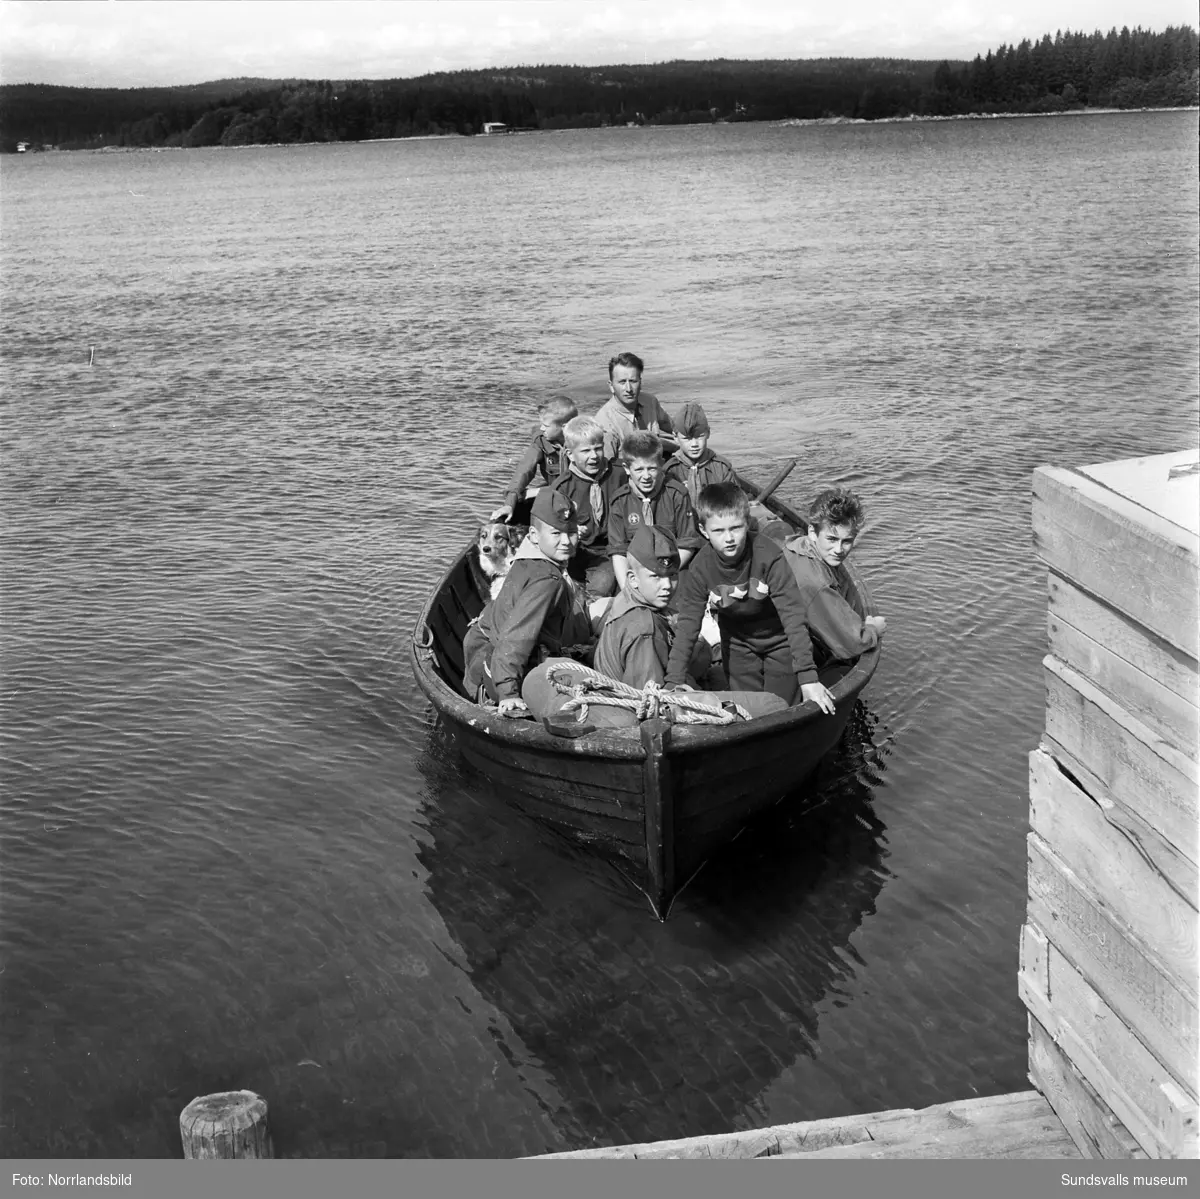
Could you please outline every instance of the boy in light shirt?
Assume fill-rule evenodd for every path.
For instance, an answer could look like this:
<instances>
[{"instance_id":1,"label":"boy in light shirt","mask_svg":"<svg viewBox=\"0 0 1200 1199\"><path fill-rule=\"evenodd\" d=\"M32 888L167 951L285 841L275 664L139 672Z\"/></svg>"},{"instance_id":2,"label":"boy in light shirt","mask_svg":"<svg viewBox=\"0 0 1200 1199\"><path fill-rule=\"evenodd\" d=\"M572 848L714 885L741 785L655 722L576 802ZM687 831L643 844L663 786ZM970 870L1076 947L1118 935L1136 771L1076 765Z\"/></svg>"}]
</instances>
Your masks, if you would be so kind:
<instances>
[{"instance_id":1,"label":"boy in light shirt","mask_svg":"<svg viewBox=\"0 0 1200 1199\"><path fill-rule=\"evenodd\" d=\"M864 508L857 494L842 488L830 488L817 495L807 512L808 532L785 541L784 550L799 588L804 611L804 618L812 636L815 657L819 666L834 660L851 660L876 645L887 627L883 616L866 616L861 601L843 565L852 550L863 523Z\"/></svg>"}]
</instances>

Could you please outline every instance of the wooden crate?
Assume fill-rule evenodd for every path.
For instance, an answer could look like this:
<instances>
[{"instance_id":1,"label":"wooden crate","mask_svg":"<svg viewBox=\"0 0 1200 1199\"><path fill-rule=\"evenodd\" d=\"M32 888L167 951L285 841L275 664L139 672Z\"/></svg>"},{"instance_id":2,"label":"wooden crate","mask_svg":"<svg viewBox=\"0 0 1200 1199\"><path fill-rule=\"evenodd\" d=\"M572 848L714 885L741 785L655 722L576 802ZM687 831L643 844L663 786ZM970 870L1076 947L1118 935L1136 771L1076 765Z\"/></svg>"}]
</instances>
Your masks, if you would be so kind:
<instances>
[{"instance_id":1,"label":"wooden crate","mask_svg":"<svg viewBox=\"0 0 1200 1199\"><path fill-rule=\"evenodd\" d=\"M1200 566L1200 455L1195 450L1068 470L1041 468L1034 475L1033 525L1036 548L1048 567L1048 657L1044 660L1047 706L1044 744L1030 757L1029 922L1023 931L1019 988L1030 1012L1030 1072L1084 1153L1128 1157L1130 1136L1151 1157L1196 1155L1198 906L1200 902L1200 753L1200 684L1197 669Z\"/></svg>"},{"instance_id":2,"label":"wooden crate","mask_svg":"<svg viewBox=\"0 0 1200 1199\"><path fill-rule=\"evenodd\" d=\"M1196 1098L1186 1093L1171 1072L1159 1061L1047 937L1044 931L1031 924L1022 929L1021 964L1017 985L1025 1005L1077 1071L1149 1156L1159 1158L1189 1158L1198 1156Z\"/></svg>"},{"instance_id":3,"label":"wooden crate","mask_svg":"<svg viewBox=\"0 0 1200 1199\"><path fill-rule=\"evenodd\" d=\"M1171 464L1187 456L1171 455L1073 471L1045 466L1034 472L1033 527L1036 550L1052 571L1099 599L1194 660L1198 659L1197 599L1196 582L1200 552L1200 540L1187 515L1188 503L1176 504L1174 494L1190 499L1195 488L1191 475L1170 479ZM1105 467L1124 467L1123 474ZM1129 497L1137 495L1149 506ZM1178 493L1167 491L1174 483ZM1115 487L1124 478L1121 491Z\"/></svg>"}]
</instances>

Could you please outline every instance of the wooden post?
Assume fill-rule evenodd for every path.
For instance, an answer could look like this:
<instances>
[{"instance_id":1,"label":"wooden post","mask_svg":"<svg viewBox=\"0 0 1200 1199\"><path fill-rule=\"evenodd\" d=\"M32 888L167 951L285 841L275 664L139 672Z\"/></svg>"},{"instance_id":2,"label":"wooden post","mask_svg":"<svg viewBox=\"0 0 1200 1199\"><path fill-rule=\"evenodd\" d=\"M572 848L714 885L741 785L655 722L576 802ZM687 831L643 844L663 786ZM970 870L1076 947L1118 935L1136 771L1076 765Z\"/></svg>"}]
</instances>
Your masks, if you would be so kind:
<instances>
[{"instance_id":1,"label":"wooden post","mask_svg":"<svg viewBox=\"0 0 1200 1199\"><path fill-rule=\"evenodd\" d=\"M267 1119L267 1103L262 1097L247 1090L211 1094L193 1099L179 1116L184 1157L188 1159L271 1159L274 1155Z\"/></svg>"}]
</instances>

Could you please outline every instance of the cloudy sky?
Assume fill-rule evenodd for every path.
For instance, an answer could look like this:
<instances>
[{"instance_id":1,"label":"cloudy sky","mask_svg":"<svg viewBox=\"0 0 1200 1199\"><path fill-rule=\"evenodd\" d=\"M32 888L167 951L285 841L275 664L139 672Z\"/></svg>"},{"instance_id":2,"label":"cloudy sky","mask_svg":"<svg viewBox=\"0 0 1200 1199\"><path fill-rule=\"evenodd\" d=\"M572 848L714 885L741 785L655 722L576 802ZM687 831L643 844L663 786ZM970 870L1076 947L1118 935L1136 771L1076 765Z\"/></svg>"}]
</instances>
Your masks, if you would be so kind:
<instances>
[{"instance_id":1,"label":"cloudy sky","mask_svg":"<svg viewBox=\"0 0 1200 1199\"><path fill-rule=\"evenodd\" d=\"M105 0L98 2L0 0L0 81L119 87L189 83L232 77L387 78L447 69L542 63L606 64L679 58L865 56L968 58L1001 44L1057 30L1195 24L1195 0L799 0L407 0L213 3L209 0Z\"/></svg>"}]
</instances>

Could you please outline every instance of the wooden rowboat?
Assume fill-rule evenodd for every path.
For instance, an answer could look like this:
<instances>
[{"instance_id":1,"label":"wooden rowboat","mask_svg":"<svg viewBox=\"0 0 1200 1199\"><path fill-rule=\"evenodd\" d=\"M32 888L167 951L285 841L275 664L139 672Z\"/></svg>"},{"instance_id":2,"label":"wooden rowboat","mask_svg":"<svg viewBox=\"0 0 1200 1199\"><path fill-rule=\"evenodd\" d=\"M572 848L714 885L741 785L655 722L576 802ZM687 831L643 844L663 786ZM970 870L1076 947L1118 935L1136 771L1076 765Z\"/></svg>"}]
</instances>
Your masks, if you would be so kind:
<instances>
[{"instance_id":1,"label":"wooden rowboat","mask_svg":"<svg viewBox=\"0 0 1200 1199\"><path fill-rule=\"evenodd\" d=\"M486 598L471 567L472 543L459 554L423 608L412 633L411 658L416 681L455 734L463 757L479 772L509 790L523 809L612 860L647 896L657 917L665 919L675 896L711 854L732 839L751 817L797 789L841 738L858 696L877 668L878 648L821 673L821 680L832 692L838 710L830 717L810 701L778 713L729 726L669 725L655 719L631 729L600 729L572 740L553 735L539 722L506 718L471 701L462 690L462 644L468 623L482 611ZM773 514L794 528L805 527L799 514L772 497L765 502ZM853 569L847 568L868 613L875 612L869 594ZM737 481L750 496L761 489L741 478Z\"/></svg>"}]
</instances>

